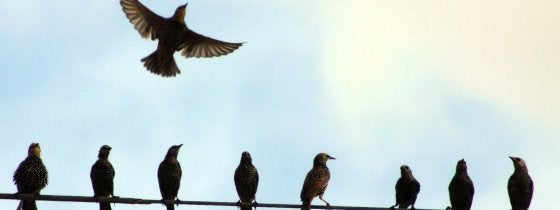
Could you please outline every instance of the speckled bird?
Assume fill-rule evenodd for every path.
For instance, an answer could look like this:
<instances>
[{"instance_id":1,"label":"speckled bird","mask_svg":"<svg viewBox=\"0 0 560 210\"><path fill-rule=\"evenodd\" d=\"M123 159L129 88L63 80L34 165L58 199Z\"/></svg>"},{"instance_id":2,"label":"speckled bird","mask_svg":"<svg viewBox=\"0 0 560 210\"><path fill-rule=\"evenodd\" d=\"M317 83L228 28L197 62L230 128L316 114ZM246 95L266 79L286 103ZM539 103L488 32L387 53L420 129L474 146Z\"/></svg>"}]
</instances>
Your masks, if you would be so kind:
<instances>
[{"instance_id":1,"label":"speckled bird","mask_svg":"<svg viewBox=\"0 0 560 210\"><path fill-rule=\"evenodd\" d=\"M115 172L113 167L111 163L109 162L108 157L112 148L107 145L103 145L99 150L98 156L98 160L92 165L90 173L90 177L94 193L94 197L105 197L114 196L114 186L113 179L114 181ZM100 210L111 210L110 202L100 202Z\"/></svg>"},{"instance_id":2,"label":"speckled bird","mask_svg":"<svg viewBox=\"0 0 560 210\"><path fill-rule=\"evenodd\" d=\"M451 206L452 207L448 209L459 210L470 210L472 204L474 193L475 192L473 183L467 172L467 165L464 159L458 161L455 174L452 179L448 187Z\"/></svg>"},{"instance_id":3,"label":"speckled bird","mask_svg":"<svg viewBox=\"0 0 560 210\"><path fill-rule=\"evenodd\" d=\"M166 206L168 210L174 210L174 205L169 203L177 198L178 191L180 186L180 182L182 174L181 168L177 158L179 150L182 144L178 145L174 145L169 148L167 153L164 159L160 164L158 170L158 181L160 190L162 197L163 202Z\"/></svg>"},{"instance_id":4,"label":"speckled bird","mask_svg":"<svg viewBox=\"0 0 560 210\"><path fill-rule=\"evenodd\" d=\"M249 152L242 152L241 159L239 165L236 169L234 175L234 180L237 193L239 197L239 205L241 206L241 210L251 210L251 205L254 200L256 204L256 198L255 198L258 186L259 178L258 171L252 163L252 158Z\"/></svg>"},{"instance_id":5,"label":"speckled bird","mask_svg":"<svg viewBox=\"0 0 560 210\"><path fill-rule=\"evenodd\" d=\"M314 159L312 169L308 173L306 177L301 191L300 198L302 202L301 210L307 210L311 209L311 203L314 197L319 196L319 199L323 201L327 206L331 206L327 201L323 199L323 195L328 185L330 178L330 173L328 168L326 164L329 159L336 159L325 153L318 153Z\"/></svg>"},{"instance_id":6,"label":"speckled bird","mask_svg":"<svg viewBox=\"0 0 560 210\"><path fill-rule=\"evenodd\" d=\"M156 14L149 9L137 0L120 0L120 3L126 16L143 38L154 40L158 39L158 43L157 50L148 56L141 59L147 69L153 73L166 77L176 76L180 71L173 56L175 51L180 51L183 56L187 58L196 57L196 58L222 56L230 53L239 48L244 43L233 43L217 40L197 33L189 29L185 22L186 10L187 4L179 6L175 11L174 15L168 18L164 18Z\"/></svg>"},{"instance_id":7,"label":"speckled bird","mask_svg":"<svg viewBox=\"0 0 560 210\"><path fill-rule=\"evenodd\" d=\"M510 177L508 183L508 192L512 209L513 210L528 210L532 199L533 191L533 181L529 175L527 166L524 160L518 157L509 157L513 161L514 169L514 173Z\"/></svg>"},{"instance_id":8,"label":"speckled bird","mask_svg":"<svg viewBox=\"0 0 560 210\"><path fill-rule=\"evenodd\" d=\"M400 208L407 208L412 205L411 209L415 209L414 205L416 201L418 194L420 190L420 183L415 179L409 166L403 164L400 168L401 176L398 180L395 187L396 193L396 204L390 208L392 209L397 206Z\"/></svg>"},{"instance_id":9,"label":"speckled bird","mask_svg":"<svg viewBox=\"0 0 560 210\"><path fill-rule=\"evenodd\" d=\"M34 194L38 195L43 188L47 186L48 182L48 173L46 168L42 161L41 156L41 149L39 143L32 143L28 148L28 155L20 164L16 170L13 176L13 180L17 187L18 193L23 194ZM20 204L23 210L37 210L37 208L35 200L23 200Z\"/></svg>"}]
</instances>

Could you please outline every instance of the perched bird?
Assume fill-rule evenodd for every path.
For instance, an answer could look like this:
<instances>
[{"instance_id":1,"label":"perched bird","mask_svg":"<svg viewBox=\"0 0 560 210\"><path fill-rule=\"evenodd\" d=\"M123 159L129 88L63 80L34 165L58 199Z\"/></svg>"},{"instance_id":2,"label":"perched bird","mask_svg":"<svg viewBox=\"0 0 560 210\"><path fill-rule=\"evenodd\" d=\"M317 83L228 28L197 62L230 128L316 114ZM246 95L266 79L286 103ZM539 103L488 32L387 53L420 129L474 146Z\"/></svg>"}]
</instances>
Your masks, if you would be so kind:
<instances>
[{"instance_id":1,"label":"perched bird","mask_svg":"<svg viewBox=\"0 0 560 210\"><path fill-rule=\"evenodd\" d=\"M239 48L244 43L231 43L218 40L199 34L189 29L184 20L186 13L187 4L177 7L173 16L168 18L164 18L154 13L137 0L120 0L120 3L126 16L143 38L147 38L153 40L158 39L158 46L156 51L141 60L146 68L153 73L166 77L174 76L181 73L175 62L173 55L175 51L181 51L181 54L187 58L194 57L198 58L219 56L228 54Z\"/></svg>"},{"instance_id":2,"label":"perched bird","mask_svg":"<svg viewBox=\"0 0 560 210\"><path fill-rule=\"evenodd\" d=\"M103 145L99 150L98 156L98 160L92 165L90 173L90 177L94 193L94 197L105 197L114 196L113 190L114 188L113 181L115 174L114 168L108 159L109 153L112 148L107 145ZM110 202L100 202L100 210L111 210Z\"/></svg>"},{"instance_id":3,"label":"perched bird","mask_svg":"<svg viewBox=\"0 0 560 210\"><path fill-rule=\"evenodd\" d=\"M234 180L237 193L240 199L239 203L241 207L241 210L251 210L251 205L254 200L256 204L255 197L258 185L259 178L257 170L252 163L252 159L250 153L245 151L242 154L239 166L236 168L234 176Z\"/></svg>"},{"instance_id":4,"label":"perched bird","mask_svg":"<svg viewBox=\"0 0 560 210\"><path fill-rule=\"evenodd\" d=\"M527 210L530 205L533 193L533 182L531 178L528 173L528 169L526 164L524 160L518 157L509 157L513 162L514 168L515 168L514 172L509 179L508 184L508 192L512 209L513 210Z\"/></svg>"},{"instance_id":5,"label":"perched bird","mask_svg":"<svg viewBox=\"0 0 560 210\"><path fill-rule=\"evenodd\" d=\"M319 199L326 203L327 207L331 205L325 200L322 197L327 187L328 183L330 179L330 173L326 163L330 159L336 159L332 157L325 153L318 153L314 159L313 167L308 173L305 179L301 192L300 196L302 203L301 210L309 210L311 207L311 203L314 197L319 196Z\"/></svg>"},{"instance_id":6,"label":"perched bird","mask_svg":"<svg viewBox=\"0 0 560 210\"><path fill-rule=\"evenodd\" d=\"M455 174L450 183L448 188L451 205L451 209L456 210L470 210L473 199L474 191L474 186L472 181L467 172L467 167L466 163L463 158L462 160L458 161Z\"/></svg>"},{"instance_id":7,"label":"perched bird","mask_svg":"<svg viewBox=\"0 0 560 210\"><path fill-rule=\"evenodd\" d=\"M158 170L158 178L159 186L162 197L163 202L166 206L168 210L174 210L174 206L170 201L176 200L180 184L180 182L182 173L180 165L177 159L178 153L180 148L182 144L178 145L174 145L170 147L164 159L160 164Z\"/></svg>"},{"instance_id":8,"label":"perched bird","mask_svg":"<svg viewBox=\"0 0 560 210\"><path fill-rule=\"evenodd\" d=\"M32 143L28 149L28 156L20 164L16 170L13 176L13 180L16 185L19 194L34 194L38 195L43 188L48 184L48 173L44 164L41 159L41 149L38 143ZM20 204L23 210L36 210L37 208L35 200L23 200Z\"/></svg>"},{"instance_id":9,"label":"perched bird","mask_svg":"<svg viewBox=\"0 0 560 210\"><path fill-rule=\"evenodd\" d=\"M390 208L392 209L397 206L400 208L407 208L412 205L411 209L415 209L414 205L418 194L420 190L420 184L414 177L410 168L406 165L402 165L400 168L401 176L398 180L395 187L396 191L396 204Z\"/></svg>"}]
</instances>

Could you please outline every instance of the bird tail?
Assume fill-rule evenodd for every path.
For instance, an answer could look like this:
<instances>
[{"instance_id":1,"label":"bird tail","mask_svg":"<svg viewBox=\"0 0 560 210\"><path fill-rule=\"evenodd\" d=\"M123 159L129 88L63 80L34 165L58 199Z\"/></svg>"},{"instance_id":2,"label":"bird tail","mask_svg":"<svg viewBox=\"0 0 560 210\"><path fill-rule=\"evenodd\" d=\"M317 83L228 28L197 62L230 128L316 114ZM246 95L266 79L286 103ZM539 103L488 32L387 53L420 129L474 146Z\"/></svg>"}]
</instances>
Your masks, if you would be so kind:
<instances>
[{"instance_id":1,"label":"bird tail","mask_svg":"<svg viewBox=\"0 0 560 210\"><path fill-rule=\"evenodd\" d=\"M168 210L174 210L174 204L165 204L167 209Z\"/></svg>"},{"instance_id":2,"label":"bird tail","mask_svg":"<svg viewBox=\"0 0 560 210\"><path fill-rule=\"evenodd\" d=\"M99 202L100 210L111 210L111 207L109 202L101 202L100 204Z\"/></svg>"},{"instance_id":3,"label":"bird tail","mask_svg":"<svg viewBox=\"0 0 560 210\"><path fill-rule=\"evenodd\" d=\"M22 208L20 209L25 210L37 210L37 208L35 200L24 200L20 202Z\"/></svg>"},{"instance_id":4,"label":"bird tail","mask_svg":"<svg viewBox=\"0 0 560 210\"><path fill-rule=\"evenodd\" d=\"M301 210L310 210L311 208L311 199L305 199L307 200L303 200L301 208Z\"/></svg>"},{"instance_id":5,"label":"bird tail","mask_svg":"<svg viewBox=\"0 0 560 210\"><path fill-rule=\"evenodd\" d=\"M142 62L144 62L144 66L151 72L165 77L175 76L180 73L180 71L175 61L172 53L168 55L157 50L148 56L141 59Z\"/></svg>"}]
</instances>

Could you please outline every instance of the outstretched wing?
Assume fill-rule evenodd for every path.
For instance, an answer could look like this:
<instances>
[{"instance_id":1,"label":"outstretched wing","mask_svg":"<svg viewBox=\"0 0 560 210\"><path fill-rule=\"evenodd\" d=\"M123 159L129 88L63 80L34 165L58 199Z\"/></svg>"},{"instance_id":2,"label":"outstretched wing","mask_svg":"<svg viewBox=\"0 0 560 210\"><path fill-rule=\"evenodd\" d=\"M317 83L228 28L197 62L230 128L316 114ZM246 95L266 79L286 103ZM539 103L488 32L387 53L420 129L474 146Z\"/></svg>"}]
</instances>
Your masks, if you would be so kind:
<instances>
[{"instance_id":1,"label":"outstretched wing","mask_svg":"<svg viewBox=\"0 0 560 210\"><path fill-rule=\"evenodd\" d=\"M211 57L220 56L228 54L239 48L244 43L233 43L225 42L201 35L186 28L187 31L184 36L184 40L178 48L182 55L188 58L193 57L199 58L202 57L206 58Z\"/></svg>"},{"instance_id":2,"label":"outstretched wing","mask_svg":"<svg viewBox=\"0 0 560 210\"><path fill-rule=\"evenodd\" d=\"M146 7L141 3L137 0L120 0L120 3L126 16L143 38L146 38L154 40L159 38L161 35L162 27L166 25L164 18L156 14Z\"/></svg>"}]
</instances>

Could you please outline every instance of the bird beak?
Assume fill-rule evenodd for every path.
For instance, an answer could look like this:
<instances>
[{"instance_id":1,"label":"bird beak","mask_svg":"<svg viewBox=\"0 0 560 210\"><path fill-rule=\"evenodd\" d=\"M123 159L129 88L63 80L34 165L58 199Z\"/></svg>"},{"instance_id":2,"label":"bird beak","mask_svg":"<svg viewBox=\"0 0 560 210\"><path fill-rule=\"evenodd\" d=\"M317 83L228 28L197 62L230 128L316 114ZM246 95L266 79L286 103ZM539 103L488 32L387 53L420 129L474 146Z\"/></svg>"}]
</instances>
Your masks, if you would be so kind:
<instances>
[{"instance_id":1,"label":"bird beak","mask_svg":"<svg viewBox=\"0 0 560 210\"><path fill-rule=\"evenodd\" d=\"M187 7L188 3L187 3L183 6L186 7Z\"/></svg>"},{"instance_id":2,"label":"bird beak","mask_svg":"<svg viewBox=\"0 0 560 210\"><path fill-rule=\"evenodd\" d=\"M512 160L514 160L514 157L510 156L508 157Z\"/></svg>"},{"instance_id":3,"label":"bird beak","mask_svg":"<svg viewBox=\"0 0 560 210\"><path fill-rule=\"evenodd\" d=\"M335 160L336 158L329 156L328 155L328 159L332 159Z\"/></svg>"},{"instance_id":4,"label":"bird beak","mask_svg":"<svg viewBox=\"0 0 560 210\"><path fill-rule=\"evenodd\" d=\"M183 144L181 144L177 146L180 148Z\"/></svg>"}]
</instances>

